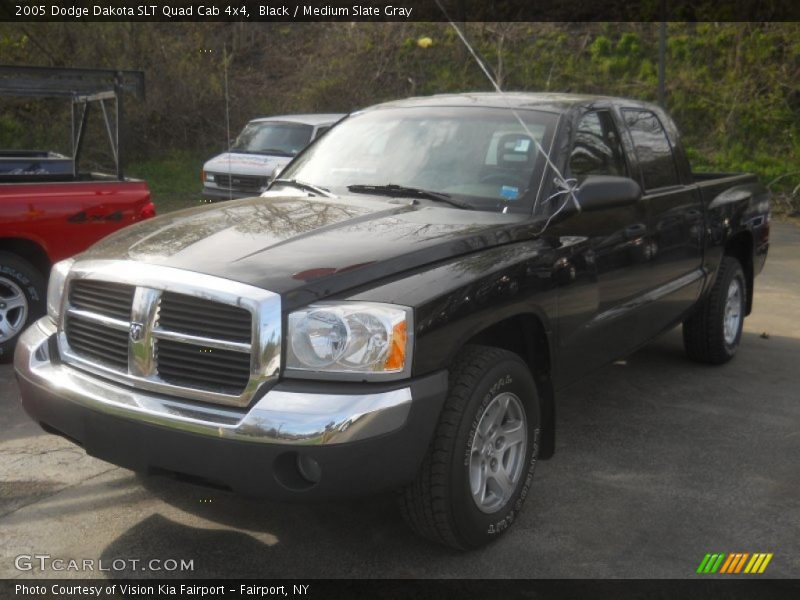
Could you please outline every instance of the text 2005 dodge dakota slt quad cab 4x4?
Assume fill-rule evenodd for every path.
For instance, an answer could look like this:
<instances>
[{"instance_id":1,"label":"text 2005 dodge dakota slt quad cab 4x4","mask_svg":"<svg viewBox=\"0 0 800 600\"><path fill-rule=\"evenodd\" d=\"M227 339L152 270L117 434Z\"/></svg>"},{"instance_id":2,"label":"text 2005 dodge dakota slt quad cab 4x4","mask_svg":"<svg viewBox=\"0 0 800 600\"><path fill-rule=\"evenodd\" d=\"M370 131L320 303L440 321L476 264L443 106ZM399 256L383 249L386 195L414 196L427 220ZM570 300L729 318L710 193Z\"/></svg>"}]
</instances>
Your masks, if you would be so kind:
<instances>
[{"instance_id":1,"label":"text 2005 dodge dakota slt quad cab 4x4","mask_svg":"<svg viewBox=\"0 0 800 600\"><path fill-rule=\"evenodd\" d=\"M52 270L47 315L24 333L15 358L24 407L45 428L80 443L89 454L135 470L186 474L225 485L238 493L291 500L399 489L401 511L417 533L455 548L478 548L509 529L531 489L535 461L553 453L556 390L590 371L628 353L680 322L690 358L723 364L737 352L744 317L752 308L753 279L765 263L769 229L769 193L750 175L692 175L673 121L658 107L623 99L529 94L435 96L388 103L352 115L302 152L263 197L179 212L126 228Z\"/></svg>"}]
</instances>

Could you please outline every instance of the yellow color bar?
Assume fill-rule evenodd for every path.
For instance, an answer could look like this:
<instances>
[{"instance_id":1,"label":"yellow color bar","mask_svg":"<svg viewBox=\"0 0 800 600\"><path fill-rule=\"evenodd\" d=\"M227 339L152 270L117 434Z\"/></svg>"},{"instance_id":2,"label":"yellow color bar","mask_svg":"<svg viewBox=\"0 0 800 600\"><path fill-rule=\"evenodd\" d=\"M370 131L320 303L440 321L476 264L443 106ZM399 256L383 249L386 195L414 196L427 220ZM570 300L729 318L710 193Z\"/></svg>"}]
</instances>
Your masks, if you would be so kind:
<instances>
[{"instance_id":1,"label":"yellow color bar","mask_svg":"<svg viewBox=\"0 0 800 600\"><path fill-rule=\"evenodd\" d=\"M773 553L768 553L760 567L758 572L759 574L764 572L767 566L771 560L773 556Z\"/></svg>"},{"instance_id":2,"label":"yellow color bar","mask_svg":"<svg viewBox=\"0 0 800 600\"><path fill-rule=\"evenodd\" d=\"M764 554L756 553L753 554L751 559L745 568L744 573L748 574L755 571L762 559L763 561Z\"/></svg>"}]
</instances>

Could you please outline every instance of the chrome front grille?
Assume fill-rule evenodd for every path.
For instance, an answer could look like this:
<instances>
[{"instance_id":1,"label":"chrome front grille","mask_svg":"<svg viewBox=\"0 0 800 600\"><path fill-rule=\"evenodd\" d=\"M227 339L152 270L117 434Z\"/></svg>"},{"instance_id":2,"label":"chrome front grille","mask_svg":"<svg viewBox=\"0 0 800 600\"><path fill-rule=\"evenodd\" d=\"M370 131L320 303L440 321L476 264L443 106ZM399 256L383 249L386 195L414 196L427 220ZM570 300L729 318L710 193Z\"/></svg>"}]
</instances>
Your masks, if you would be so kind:
<instances>
[{"instance_id":1,"label":"chrome front grille","mask_svg":"<svg viewBox=\"0 0 800 600\"><path fill-rule=\"evenodd\" d=\"M69 275L59 331L59 347L66 362L123 383L174 396L227 405L246 406L261 385L276 378L280 367L280 299L276 294L232 281L176 269L121 261L90 261L74 265Z\"/></svg>"},{"instance_id":2,"label":"chrome front grille","mask_svg":"<svg viewBox=\"0 0 800 600\"><path fill-rule=\"evenodd\" d=\"M239 307L172 292L165 292L161 295L156 324L155 357L156 371L163 380L178 386L214 389L225 393L240 394L249 381L250 365L250 351L241 350L207 346L197 343L158 338L159 333L167 331L194 337L199 337L246 345L250 344L252 336L252 316L248 311Z\"/></svg>"},{"instance_id":3,"label":"chrome front grille","mask_svg":"<svg viewBox=\"0 0 800 600\"><path fill-rule=\"evenodd\" d=\"M192 335L223 339L250 344L252 331L250 313L246 310L239 307L222 304L204 299L170 292L166 292L161 295L158 322L158 326L163 329L180 332Z\"/></svg>"},{"instance_id":4,"label":"chrome front grille","mask_svg":"<svg viewBox=\"0 0 800 600\"><path fill-rule=\"evenodd\" d=\"M65 332L71 346L78 353L107 366L126 371L128 363L128 332L116 329L70 314L65 319Z\"/></svg>"},{"instance_id":5,"label":"chrome front grille","mask_svg":"<svg viewBox=\"0 0 800 600\"><path fill-rule=\"evenodd\" d=\"M250 355L238 352L211 348L166 340L156 340L156 353L157 372L163 380L174 385L200 389L206 388L237 395L243 391L249 380L250 368Z\"/></svg>"},{"instance_id":6,"label":"chrome front grille","mask_svg":"<svg viewBox=\"0 0 800 600\"><path fill-rule=\"evenodd\" d=\"M234 190L245 191L259 192L265 188L269 181L268 177L261 176L233 175L226 173L215 173L214 180L217 185L224 188L229 188Z\"/></svg>"},{"instance_id":7,"label":"chrome front grille","mask_svg":"<svg viewBox=\"0 0 800 600\"><path fill-rule=\"evenodd\" d=\"M118 319L129 319L135 290L135 286L99 281L84 280L75 282L70 288L69 295L70 305L79 309Z\"/></svg>"}]
</instances>

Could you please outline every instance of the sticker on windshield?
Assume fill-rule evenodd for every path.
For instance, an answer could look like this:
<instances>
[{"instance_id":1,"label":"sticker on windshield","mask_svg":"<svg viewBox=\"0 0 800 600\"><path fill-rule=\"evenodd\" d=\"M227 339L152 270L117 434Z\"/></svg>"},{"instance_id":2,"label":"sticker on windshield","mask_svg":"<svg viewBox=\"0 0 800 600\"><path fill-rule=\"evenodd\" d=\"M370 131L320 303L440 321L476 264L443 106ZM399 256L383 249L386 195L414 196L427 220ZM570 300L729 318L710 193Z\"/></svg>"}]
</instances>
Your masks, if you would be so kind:
<instances>
[{"instance_id":1,"label":"sticker on windshield","mask_svg":"<svg viewBox=\"0 0 800 600\"><path fill-rule=\"evenodd\" d=\"M528 152L529 148L530 148L531 140L526 138L519 138L514 149L515 152Z\"/></svg>"},{"instance_id":2,"label":"sticker on windshield","mask_svg":"<svg viewBox=\"0 0 800 600\"><path fill-rule=\"evenodd\" d=\"M519 188L512 186L504 185L501 189L501 195L504 199L509 200L516 200L519 196Z\"/></svg>"}]
</instances>

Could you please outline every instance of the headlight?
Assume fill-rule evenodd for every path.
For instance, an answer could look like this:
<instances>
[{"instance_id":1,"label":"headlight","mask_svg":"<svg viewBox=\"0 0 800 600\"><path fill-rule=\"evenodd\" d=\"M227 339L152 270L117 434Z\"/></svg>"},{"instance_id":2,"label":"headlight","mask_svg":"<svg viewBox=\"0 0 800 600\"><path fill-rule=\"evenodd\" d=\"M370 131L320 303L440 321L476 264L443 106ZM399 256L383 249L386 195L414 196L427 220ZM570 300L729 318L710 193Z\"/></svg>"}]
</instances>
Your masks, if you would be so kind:
<instances>
[{"instance_id":1,"label":"headlight","mask_svg":"<svg viewBox=\"0 0 800 600\"><path fill-rule=\"evenodd\" d=\"M354 302L335 304L318 304L290 314L288 320L287 374L310 378L326 378L326 374L352 375L344 378L361 378L387 379L407 375L410 371L413 326L411 322L412 312L410 308L387 304Z\"/></svg>"},{"instance_id":2,"label":"headlight","mask_svg":"<svg viewBox=\"0 0 800 600\"><path fill-rule=\"evenodd\" d=\"M214 182L215 180L215 175L212 173L207 172L203 171L202 174L203 180L209 182Z\"/></svg>"},{"instance_id":3,"label":"headlight","mask_svg":"<svg viewBox=\"0 0 800 600\"><path fill-rule=\"evenodd\" d=\"M47 310L48 314L55 324L58 322L61 308L66 278L71 266L75 263L74 259L70 258L59 262L52 266L49 279L47 295Z\"/></svg>"}]
</instances>

